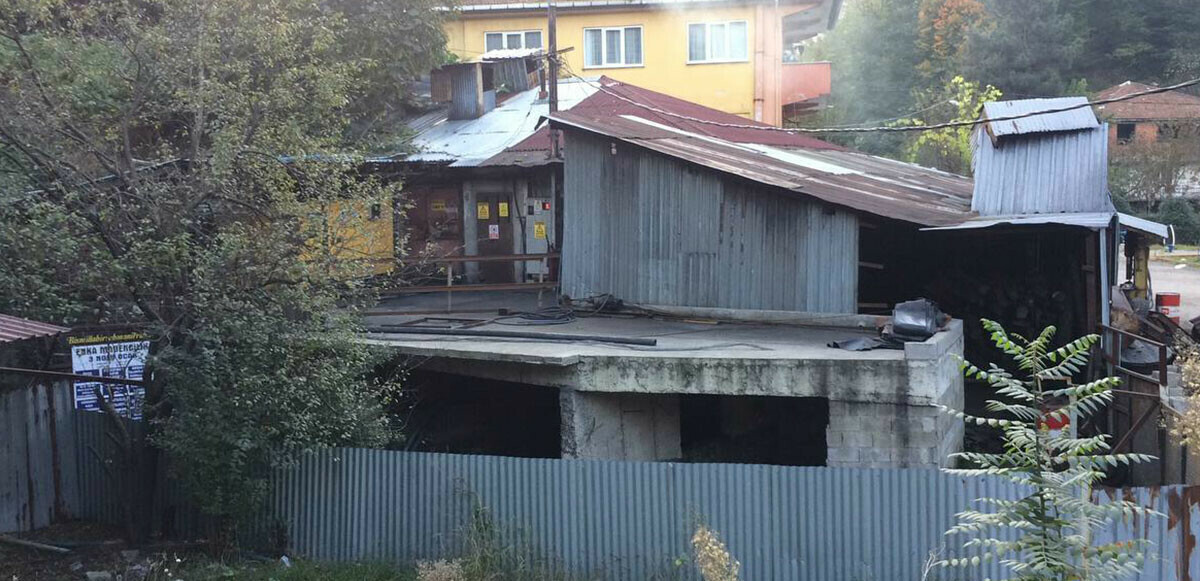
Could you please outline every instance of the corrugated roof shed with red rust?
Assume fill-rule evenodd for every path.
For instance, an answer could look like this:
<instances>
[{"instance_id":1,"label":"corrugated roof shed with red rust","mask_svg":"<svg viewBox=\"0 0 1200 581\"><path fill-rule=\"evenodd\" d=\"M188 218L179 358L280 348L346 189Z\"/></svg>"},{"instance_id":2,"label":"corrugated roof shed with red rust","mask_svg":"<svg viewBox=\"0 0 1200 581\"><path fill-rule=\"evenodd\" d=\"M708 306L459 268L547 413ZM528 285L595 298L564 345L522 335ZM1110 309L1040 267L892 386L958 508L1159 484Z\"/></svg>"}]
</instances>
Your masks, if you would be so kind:
<instances>
[{"instance_id":1,"label":"corrugated roof shed with red rust","mask_svg":"<svg viewBox=\"0 0 1200 581\"><path fill-rule=\"evenodd\" d=\"M813 150L847 151L844 147L804 135L777 131L773 126L603 76L594 81L601 89L571 107L569 111L593 117L613 117L621 115L632 115L688 132L733 142ZM482 166L537 166L549 163L550 139L548 127L543 126L533 134L483 163ZM655 112L649 108L665 111L671 115ZM701 121L691 121L680 117L690 117ZM629 100L646 106L635 105Z\"/></svg>"},{"instance_id":2,"label":"corrugated roof shed with red rust","mask_svg":"<svg viewBox=\"0 0 1200 581\"><path fill-rule=\"evenodd\" d=\"M835 147L817 148L791 147L724 139L656 122L639 115L609 113L576 109L552 115L552 124L581 130L638 146L710 169L778 188L782 190L862 212L925 226L958 225L975 215L971 210L972 181L962 176Z\"/></svg>"},{"instance_id":3,"label":"corrugated roof shed with red rust","mask_svg":"<svg viewBox=\"0 0 1200 581\"><path fill-rule=\"evenodd\" d=\"M4 314L0 314L0 343L4 343L40 337L50 336L69 331L68 328L50 324L38 322Z\"/></svg>"},{"instance_id":4,"label":"corrugated roof shed with red rust","mask_svg":"<svg viewBox=\"0 0 1200 581\"><path fill-rule=\"evenodd\" d=\"M1098 117L1122 121L1145 121L1200 120L1200 97L1179 91L1171 91L1163 93L1143 96L1124 101L1097 106ZM1154 89L1153 85L1128 81L1119 85L1106 89L1098 94L1098 99L1117 98Z\"/></svg>"}]
</instances>

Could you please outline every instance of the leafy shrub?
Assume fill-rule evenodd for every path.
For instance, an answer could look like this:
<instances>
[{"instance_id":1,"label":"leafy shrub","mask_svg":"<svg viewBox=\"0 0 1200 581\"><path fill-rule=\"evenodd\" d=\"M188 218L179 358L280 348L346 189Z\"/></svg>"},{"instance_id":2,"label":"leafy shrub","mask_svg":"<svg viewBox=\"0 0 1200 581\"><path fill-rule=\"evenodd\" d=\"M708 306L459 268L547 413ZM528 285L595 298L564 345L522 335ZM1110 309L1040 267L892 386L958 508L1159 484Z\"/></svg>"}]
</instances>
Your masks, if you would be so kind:
<instances>
[{"instance_id":1,"label":"leafy shrub","mask_svg":"<svg viewBox=\"0 0 1200 581\"><path fill-rule=\"evenodd\" d=\"M1176 242L1182 244L1195 244L1200 242L1200 217L1190 202L1180 198L1172 198L1162 202L1159 207L1157 221L1174 226L1176 237Z\"/></svg>"}]
</instances>

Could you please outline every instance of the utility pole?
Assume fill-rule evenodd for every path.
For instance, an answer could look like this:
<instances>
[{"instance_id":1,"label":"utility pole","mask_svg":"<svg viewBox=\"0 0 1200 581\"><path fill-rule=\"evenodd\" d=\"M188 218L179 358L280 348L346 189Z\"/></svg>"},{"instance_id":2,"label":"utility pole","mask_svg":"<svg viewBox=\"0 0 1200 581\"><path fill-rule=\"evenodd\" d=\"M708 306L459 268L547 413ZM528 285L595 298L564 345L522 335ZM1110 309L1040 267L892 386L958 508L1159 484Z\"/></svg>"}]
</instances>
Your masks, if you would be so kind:
<instances>
[{"instance_id":1,"label":"utility pole","mask_svg":"<svg viewBox=\"0 0 1200 581\"><path fill-rule=\"evenodd\" d=\"M547 0L548 34L549 53L547 57L547 65L549 69L549 113L552 115L558 111L558 53L556 27L556 11L555 0ZM551 159L559 159L561 155L559 144L559 132L552 128L550 132L551 148Z\"/></svg>"},{"instance_id":2,"label":"utility pole","mask_svg":"<svg viewBox=\"0 0 1200 581\"><path fill-rule=\"evenodd\" d=\"M549 51L547 63L549 67L549 111L552 114L558 111L558 51L556 33L556 11L555 0L548 0L548 35Z\"/></svg>"}]
</instances>

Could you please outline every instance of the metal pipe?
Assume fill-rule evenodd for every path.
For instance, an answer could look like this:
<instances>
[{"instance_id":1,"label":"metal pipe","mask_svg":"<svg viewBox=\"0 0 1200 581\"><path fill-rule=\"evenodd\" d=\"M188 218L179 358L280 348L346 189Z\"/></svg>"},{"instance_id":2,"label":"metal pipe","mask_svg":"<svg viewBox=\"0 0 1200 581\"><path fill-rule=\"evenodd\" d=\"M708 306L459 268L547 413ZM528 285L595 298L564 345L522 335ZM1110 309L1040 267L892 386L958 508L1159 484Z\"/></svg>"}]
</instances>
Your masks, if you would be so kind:
<instances>
[{"instance_id":1,"label":"metal pipe","mask_svg":"<svg viewBox=\"0 0 1200 581\"><path fill-rule=\"evenodd\" d=\"M597 335L580 335L560 333L470 329L411 328L398 326L386 325L378 327L368 327L365 332L380 334L404 334L458 336L525 339L556 341L581 342L588 341L627 345L650 346L657 346L657 339L632 338Z\"/></svg>"},{"instance_id":2,"label":"metal pipe","mask_svg":"<svg viewBox=\"0 0 1200 581\"><path fill-rule=\"evenodd\" d=\"M124 385L145 386L145 380L118 378L110 378L70 373L7 367L0 367L0 374L4 373L61 379L67 379L86 382L102 383Z\"/></svg>"}]
</instances>

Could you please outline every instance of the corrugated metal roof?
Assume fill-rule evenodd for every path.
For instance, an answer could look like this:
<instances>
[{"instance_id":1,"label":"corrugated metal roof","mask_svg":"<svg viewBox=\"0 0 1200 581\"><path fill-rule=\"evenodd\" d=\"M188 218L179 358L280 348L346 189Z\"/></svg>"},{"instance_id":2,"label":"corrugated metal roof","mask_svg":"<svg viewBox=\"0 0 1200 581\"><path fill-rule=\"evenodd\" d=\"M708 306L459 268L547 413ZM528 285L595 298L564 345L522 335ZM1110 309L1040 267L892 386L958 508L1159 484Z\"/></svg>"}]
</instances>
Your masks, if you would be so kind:
<instances>
[{"instance_id":1,"label":"corrugated metal roof","mask_svg":"<svg viewBox=\"0 0 1200 581\"><path fill-rule=\"evenodd\" d=\"M1168 226L1163 224L1123 213L1118 214L1120 224L1124 227L1139 231L1143 233L1162 238L1167 238L1169 234Z\"/></svg>"},{"instance_id":2,"label":"corrugated metal roof","mask_svg":"<svg viewBox=\"0 0 1200 581\"><path fill-rule=\"evenodd\" d=\"M1099 124L1085 97L1065 97L1061 98L1033 99L984 103L982 119L993 119L1021 115L1070 107L1079 107L1069 111L1036 115L1013 120L988 122L984 126L993 138L1001 138L1005 136L1080 130L1097 128Z\"/></svg>"},{"instance_id":3,"label":"corrugated metal roof","mask_svg":"<svg viewBox=\"0 0 1200 581\"><path fill-rule=\"evenodd\" d=\"M542 48L523 48L521 49L496 49L488 51L479 56L476 60L482 62L513 59L522 59L541 55L544 52Z\"/></svg>"},{"instance_id":4,"label":"corrugated metal roof","mask_svg":"<svg viewBox=\"0 0 1200 581\"><path fill-rule=\"evenodd\" d=\"M956 224L970 217L971 180L960 176L850 151L832 149L820 151L737 143L668 126L630 115L595 117L584 112L568 111L552 116L552 123L587 131L643 147L715 170L812 197L833 204L881 216L929 226Z\"/></svg>"},{"instance_id":5,"label":"corrugated metal roof","mask_svg":"<svg viewBox=\"0 0 1200 581\"><path fill-rule=\"evenodd\" d=\"M701 135L711 136L738 143L749 143L820 150L845 150L841 146L804 135L777 131L775 127L739 116L602 76L597 82L602 88L573 106L562 108L600 118L622 115L632 115ZM549 156L551 143L548 127L542 127L528 137L486 161L481 166L537 166L553 162ZM670 113L659 113L646 107ZM645 107L635 105L629 101L640 103ZM697 119L704 122L688 120Z\"/></svg>"},{"instance_id":6,"label":"corrugated metal roof","mask_svg":"<svg viewBox=\"0 0 1200 581\"><path fill-rule=\"evenodd\" d=\"M1106 212L1111 214L1114 210L1108 191L1108 140L1105 126L1097 125L1091 129L1009 137L997 143L980 130L973 134L974 160L974 192L971 207L982 216L1008 216L1028 214Z\"/></svg>"},{"instance_id":7,"label":"corrugated metal roof","mask_svg":"<svg viewBox=\"0 0 1200 581\"><path fill-rule=\"evenodd\" d=\"M54 335L68 331L68 328L50 324L33 321L9 315L0 314L0 343L4 343L21 340Z\"/></svg>"},{"instance_id":8,"label":"corrugated metal roof","mask_svg":"<svg viewBox=\"0 0 1200 581\"><path fill-rule=\"evenodd\" d=\"M548 102L538 98L538 89L532 89L514 95L492 110L475 119L449 120L444 111L438 119L431 119L428 114L417 119L425 129L413 138L411 145L415 153L402 157L405 162L444 163L452 167L475 167L509 147L525 139L535 132L541 118L549 113ZM568 109L597 90L591 84L580 81L564 81L559 83L560 108Z\"/></svg>"},{"instance_id":9,"label":"corrugated metal roof","mask_svg":"<svg viewBox=\"0 0 1200 581\"><path fill-rule=\"evenodd\" d=\"M1056 225L1076 226L1092 229L1097 229L1108 227L1116 214L1112 212L1090 212L1088 213L1059 213L1028 215L977 217L956 225L928 228L922 229L928 231L967 230L979 229L1000 226L1023 226Z\"/></svg>"}]
</instances>

